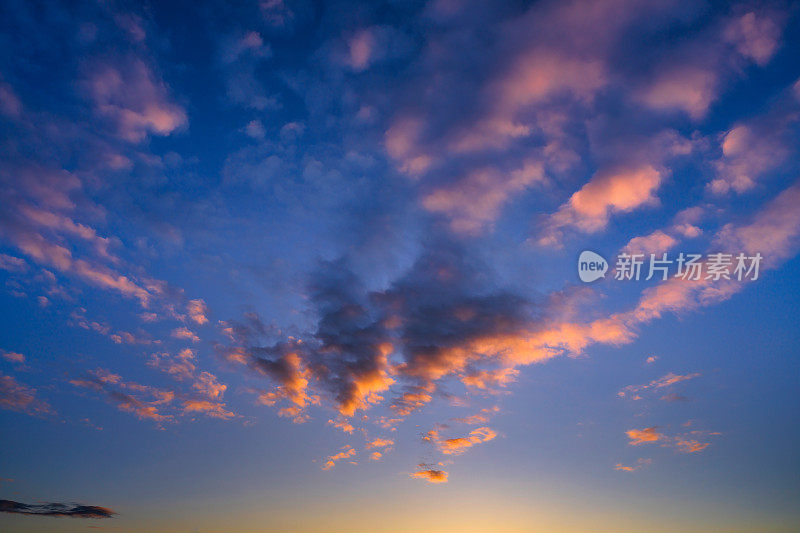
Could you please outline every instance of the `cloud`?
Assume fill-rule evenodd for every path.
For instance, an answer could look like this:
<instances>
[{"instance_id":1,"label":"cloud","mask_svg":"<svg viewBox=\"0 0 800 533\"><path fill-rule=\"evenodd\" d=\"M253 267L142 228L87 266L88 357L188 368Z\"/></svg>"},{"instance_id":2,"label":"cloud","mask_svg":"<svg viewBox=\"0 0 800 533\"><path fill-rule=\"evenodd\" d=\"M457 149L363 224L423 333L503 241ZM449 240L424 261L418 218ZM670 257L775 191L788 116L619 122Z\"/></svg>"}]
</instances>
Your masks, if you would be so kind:
<instances>
[{"instance_id":1,"label":"cloud","mask_svg":"<svg viewBox=\"0 0 800 533\"><path fill-rule=\"evenodd\" d=\"M208 308L205 302L201 299L190 300L187 304L187 313L189 314L189 318L197 324L202 325L208 322Z\"/></svg>"},{"instance_id":2,"label":"cloud","mask_svg":"<svg viewBox=\"0 0 800 533\"><path fill-rule=\"evenodd\" d=\"M638 445L666 440L666 436L658 431L658 427L652 427L641 429L633 429L626 431L626 434L630 440L629 445Z\"/></svg>"},{"instance_id":3,"label":"cloud","mask_svg":"<svg viewBox=\"0 0 800 533\"><path fill-rule=\"evenodd\" d=\"M595 233L605 228L611 214L628 212L644 206L658 204L658 199L654 194L663 181L663 174L648 164L640 167L612 169L599 172L552 215L548 218L543 235L539 239L540 244L553 246L560 245L563 229L571 227L586 233Z\"/></svg>"},{"instance_id":4,"label":"cloud","mask_svg":"<svg viewBox=\"0 0 800 533\"><path fill-rule=\"evenodd\" d=\"M658 256L672 248L678 243L677 239L665 233L661 230L657 230L648 235L632 238L623 249L627 253L632 255L637 254L643 254L647 256L654 254Z\"/></svg>"},{"instance_id":5,"label":"cloud","mask_svg":"<svg viewBox=\"0 0 800 533\"><path fill-rule=\"evenodd\" d=\"M175 398L174 392L132 382L126 382L118 375L103 369L98 369L93 371L87 371L84 377L70 380L71 385L103 393L108 401L116 405L119 410L134 414L138 418L144 420L151 420L159 423L172 420L173 416L162 414L160 409L170 404Z\"/></svg>"},{"instance_id":6,"label":"cloud","mask_svg":"<svg viewBox=\"0 0 800 533\"><path fill-rule=\"evenodd\" d=\"M757 213L749 224L736 225L731 223L725 225L720 231L716 239L718 243L724 245L726 249L745 252L749 254L763 253L766 268L774 268L786 259L796 252L800 235L800 213L796 208L800 199L800 181L784 190Z\"/></svg>"},{"instance_id":7,"label":"cloud","mask_svg":"<svg viewBox=\"0 0 800 533\"><path fill-rule=\"evenodd\" d=\"M27 269L28 265L24 259L4 254L0 254L0 268L9 272L23 272Z\"/></svg>"},{"instance_id":8,"label":"cloud","mask_svg":"<svg viewBox=\"0 0 800 533\"><path fill-rule=\"evenodd\" d=\"M719 84L718 76L715 71L698 66L681 65L662 72L637 96L643 103L653 108L661 110L680 110L686 112L692 119L699 119L705 116L712 102L716 98Z\"/></svg>"},{"instance_id":9,"label":"cloud","mask_svg":"<svg viewBox=\"0 0 800 533\"><path fill-rule=\"evenodd\" d=\"M196 370L195 359L195 354L191 348L184 348L174 356L165 352L152 354L147 364L159 369L179 379L191 379Z\"/></svg>"},{"instance_id":10,"label":"cloud","mask_svg":"<svg viewBox=\"0 0 800 533\"><path fill-rule=\"evenodd\" d=\"M356 454L356 450L350 445L347 445L342 448L342 451L334 455L328 456L325 462L322 467L323 470L328 470L334 467L337 461L343 459L352 457Z\"/></svg>"},{"instance_id":11,"label":"cloud","mask_svg":"<svg viewBox=\"0 0 800 533\"><path fill-rule=\"evenodd\" d=\"M454 438L443 439L439 437L438 432L429 433L430 438L436 445L439 451L446 455L460 455L473 446L493 440L498 435L495 431L487 427L481 427L471 431L467 436Z\"/></svg>"},{"instance_id":12,"label":"cloud","mask_svg":"<svg viewBox=\"0 0 800 533\"><path fill-rule=\"evenodd\" d=\"M494 168L476 169L464 178L450 185L438 187L421 199L422 204L427 210L447 216L450 220L450 228L457 233L474 234L488 226L496 219L501 208L509 198L535 184L543 184L546 180L542 165L536 162L528 162L522 167L505 174Z\"/></svg>"},{"instance_id":13,"label":"cloud","mask_svg":"<svg viewBox=\"0 0 800 533\"><path fill-rule=\"evenodd\" d=\"M92 285L116 291L124 295L138 299L143 306L147 305L153 296L161 289L155 285L145 288L132 279L90 259L75 258L70 250L64 246L52 242L39 233L24 227L8 225L5 228L5 235L23 252L38 262L64 272L76 275Z\"/></svg>"},{"instance_id":14,"label":"cloud","mask_svg":"<svg viewBox=\"0 0 800 533\"><path fill-rule=\"evenodd\" d=\"M790 153L780 136L782 127L772 122L767 124L740 124L725 133L721 144L722 157L715 162L716 176L707 186L713 194L719 195L730 192L742 193L754 188L761 178L782 163Z\"/></svg>"},{"instance_id":15,"label":"cloud","mask_svg":"<svg viewBox=\"0 0 800 533\"><path fill-rule=\"evenodd\" d=\"M616 464L614 468L615 470L627 472L633 472L651 464L653 460L640 458L637 461L635 465L627 466L620 463Z\"/></svg>"},{"instance_id":16,"label":"cloud","mask_svg":"<svg viewBox=\"0 0 800 533\"><path fill-rule=\"evenodd\" d=\"M7 83L0 81L0 112L7 117L14 118L18 118L21 116L23 107L19 98L11 86Z\"/></svg>"},{"instance_id":17,"label":"cloud","mask_svg":"<svg viewBox=\"0 0 800 533\"><path fill-rule=\"evenodd\" d=\"M187 399L183 401L183 411L186 413L201 413L209 417L227 420L235 417L235 414L225 409L225 404L221 402L213 401L205 399Z\"/></svg>"},{"instance_id":18,"label":"cloud","mask_svg":"<svg viewBox=\"0 0 800 533\"><path fill-rule=\"evenodd\" d=\"M378 438L374 440L367 443L366 446L367 449L380 448L389 447L394 445L394 441L390 439Z\"/></svg>"},{"instance_id":19,"label":"cloud","mask_svg":"<svg viewBox=\"0 0 800 533\"><path fill-rule=\"evenodd\" d=\"M703 443L693 439L678 438L675 442L674 445L680 452L685 453L696 453L701 451L710 446L710 443Z\"/></svg>"},{"instance_id":20,"label":"cloud","mask_svg":"<svg viewBox=\"0 0 800 533\"><path fill-rule=\"evenodd\" d=\"M196 343L200 340L198 336L192 331L185 327L179 327L172 330L171 336L178 339L182 339L189 340Z\"/></svg>"},{"instance_id":21,"label":"cloud","mask_svg":"<svg viewBox=\"0 0 800 533\"><path fill-rule=\"evenodd\" d=\"M36 515L41 516L83 518L89 519L112 518L118 513L110 509L103 507L71 504L56 503L36 504L26 504L9 500L0 500L0 512L14 514Z\"/></svg>"},{"instance_id":22,"label":"cloud","mask_svg":"<svg viewBox=\"0 0 800 533\"><path fill-rule=\"evenodd\" d=\"M483 408L480 412L469 416L450 419L454 422L461 423L469 425L481 424L482 423L487 423L491 414L497 413L499 411L499 407L495 406L491 408Z\"/></svg>"},{"instance_id":23,"label":"cloud","mask_svg":"<svg viewBox=\"0 0 800 533\"><path fill-rule=\"evenodd\" d=\"M204 371L200 373L192 387L205 396L212 399L220 399L227 388L227 385L220 383L217 377L209 372Z\"/></svg>"},{"instance_id":24,"label":"cloud","mask_svg":"<svg viewBox=\"0 0 800 533\"><path fill-rule=\"evenodd\" d=\"M334 420L329 420L328 423L346 433L351 434L355 431L355 427L345 419L341 418Z\"/></svg>"},{"instance_id":25,"label":"cloud","mask_svg":"<svg viewBox=\"0 0 800 533\"><path fill-rule=\"evenodd\" d=\"M694 431L688 434L684 434L672 436L659 432L657 427L650 427L648 428L627 430L626 434L629 439L629 445L638 445L654 443L660 443L661 446L670 447L680 453L697 453L707 448L711 443L697 441L696 436L703 435L719 435L719 433L710 433L702 431Z\"/></svg>"},{"instance_id":26,"label":"cloud","mask_svg":"<svg viewBox=\"0 0 800 533\"><path fill-rule=\"evenodd\" d=\"M25 362L25 358L24 354L2 350L0 350L0 355L4 359L10 362L15 363L22 364Z\"/></svg>"},{"instance_id":27,"label":"cloud","mask_svg":"<svg viewBox=\"0 0 800 533\"><path fill-rule=\"evenodd\" d=\"M640 385L630 385L625 387L616 394L621 398L626 397L636 399L635 394L650 389L660 389L666 387L685 381L699 377L701 373L694 373L682 375L671 372L646 384Z\"/></svg>"},{"instance_id":28,"label":"cloud","mask_svg":"<svg viewBox=\"0 0 800 533\"><path fill-rule=\"evenodd\" d=\"M95 113L110 120L114 124L117 134L124 139L133 142L142 142L149 134L168 135L187 124L187 117L184 109L170 100L166 84L156 76L150 67L138 57L125 57L115 63L107 62L93 65L86 78L85 85L88 94L94 105Z\"/></svg>"},{"instance_id":29,"label":"cloud","mask_svg":"<svg viewBox=\"0 0 800 533\"><path fill-rule=\"evenodd\" d=\"M419 468L422 469L408 475L413 478L423 479L431 483L447 483L448 479L448 472L442 470L430 468L423 464L419 464Z\"/></svg>"},{"instance_id":30,"label":"cloud","mask_svg":"<svg viewBox=\"0 0 800 533\"><path fill-rule=\"evenodd\" d=\"M348 65L355 70L360 71L366 69L369 65L371 61L375 44L375 38L373 34L369 29L358 31L348 42Z\"/></svg>"},{"instance_id":31,"label":"cloud","mask_svg":"<svg viewBox=\"0 0 800 533\"><path fill-rule=\"evenodd\" d=\"M725 38L735 46L740 54L762 66L768 63L778 47L780 36L782 32L782 22L777 18L769 14L758 14L754 12L750 12L731 21L724 33Z\"/></svg>"},{"instance_id":32,"label":"cloud","mask_svg":"<svg viewBox=\"0 0 800 533\"><path fill-rule=\"evenodd\" d=\"M34 415L43 415L53 413L47 402L37 398L37 391L33 388L23 385L18 382L11 376L0 374L0 408L21 412Z\"/></svg>"}]
</instances>

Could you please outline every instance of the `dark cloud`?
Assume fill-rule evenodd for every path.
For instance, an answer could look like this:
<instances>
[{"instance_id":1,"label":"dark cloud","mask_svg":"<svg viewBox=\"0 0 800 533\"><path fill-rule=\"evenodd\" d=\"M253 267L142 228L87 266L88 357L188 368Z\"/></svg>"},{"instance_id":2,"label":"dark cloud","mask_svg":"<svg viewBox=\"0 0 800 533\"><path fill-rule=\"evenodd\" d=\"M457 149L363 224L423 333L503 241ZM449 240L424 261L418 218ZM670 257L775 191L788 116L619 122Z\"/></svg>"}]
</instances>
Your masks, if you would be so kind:
<instances>
[{"instance_id":1,"label":"dark cloud","mask_svg":"<svg viewBox=\"0 0 800 533\"><path fill-rule=\"evenodd\" d=\"M113 518L117 513L110 509L103 507L71 504L55 503L35 504L26 504L9 500L0 500L0 512L15 514L36 515L43 516L62 517L85 518L92 519Z\"/></svg>"},{"instance_id":2,"label":"dark cloud","mask_svg":"<svg viewBox=\"0 0 800 533\"><path fill-rule=\"evenodd\" d=\"M277 389L268 394L266 404L282 399L292 400L296 407L304 407L315 390L345 416L385 400L385 394L395 388L392 407L399 415L406 415L430 401L443 378L456 377L475 383L477 375L484 375L481 384L503 385L502 376L490 376L496 353L460 349L481 339L513 335L535 322L534 305L524 298L493 286L486 267L473 260L460 245L445 239L433 239L425 247L420 257L406 273L383 290L367 290L345 260L324 262L312 276L309 285L309 300L317 319L315 330L303 335L280 339L275 329L267 326L254 314L246 315L242 322L232 323L226 330L234 344L220 348L226 359L244 364L277 383Z\"/></svg>"}]
</instances>

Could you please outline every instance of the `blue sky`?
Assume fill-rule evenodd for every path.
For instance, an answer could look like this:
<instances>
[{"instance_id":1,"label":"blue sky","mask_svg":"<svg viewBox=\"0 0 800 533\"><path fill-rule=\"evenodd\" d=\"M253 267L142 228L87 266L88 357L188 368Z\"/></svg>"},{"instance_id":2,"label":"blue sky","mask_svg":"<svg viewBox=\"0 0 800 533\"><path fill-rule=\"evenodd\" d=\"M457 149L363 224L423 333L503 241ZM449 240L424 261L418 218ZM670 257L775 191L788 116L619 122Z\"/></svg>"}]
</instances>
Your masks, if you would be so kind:
<instances>
[{"instance_id":1,"label":"blue sky","mask_svg":"<svg viewBox=\"0 0 800 533\"><path fill-rule=\"evenodd\" d=\"M621 0L557 2L478 2L467 0L336 2L265 0L258 2L5 2L0 9L0 374L0 519L4 531L79 531L95 526L120 531L697 531L786 532L798 529L798 292L800 217L798 10L791 2L692 2ZM666 279L618 280L623 254L649 262L666 254L671 268ZM610 266L605 277L587 284L578 279L578 255L586 249L600 254ZM694 280L676 275L679 254L700 254L701 277ZM733 270L739 255L760 269L739 280ZM713 254L730 254L725 277L714 277Z\"/></svg>"}]
</instances>

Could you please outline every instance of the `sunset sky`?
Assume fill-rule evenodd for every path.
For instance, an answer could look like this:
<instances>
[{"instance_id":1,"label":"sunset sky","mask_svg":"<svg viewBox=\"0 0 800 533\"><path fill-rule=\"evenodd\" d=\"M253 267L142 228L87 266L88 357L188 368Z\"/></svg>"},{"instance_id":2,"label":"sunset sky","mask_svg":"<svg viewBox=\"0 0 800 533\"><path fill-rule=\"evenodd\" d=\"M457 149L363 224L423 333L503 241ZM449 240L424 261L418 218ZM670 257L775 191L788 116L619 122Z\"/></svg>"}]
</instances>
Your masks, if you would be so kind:
<instances>
[{"instance_id":1,"label":"sunset sky","mask_svg":"<svg viewBox=\"0 0 800 533\"><path fill-rule=\"evenodd\" d=\"M477 1L468 0L157 2L3 0L0 7L0 526L2 532L80 532L95 527L117 532L470 533L800 532L800 4L661 0ZM607 261L607 273L590 283L580 280L578 258L586 250ZM641 276L625 279L625 259L642 258ZM694 253L697 277L686 276L683 261Z\"/></svg>"}]
</instances>

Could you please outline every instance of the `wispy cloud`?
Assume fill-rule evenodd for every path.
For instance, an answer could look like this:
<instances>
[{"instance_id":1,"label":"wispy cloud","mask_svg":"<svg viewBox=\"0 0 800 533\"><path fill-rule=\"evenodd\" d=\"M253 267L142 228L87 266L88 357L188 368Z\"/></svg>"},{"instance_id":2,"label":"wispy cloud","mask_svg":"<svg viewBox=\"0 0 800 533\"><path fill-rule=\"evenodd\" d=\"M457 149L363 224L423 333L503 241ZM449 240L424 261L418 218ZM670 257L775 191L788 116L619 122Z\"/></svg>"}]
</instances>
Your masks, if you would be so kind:
<instances>
[{"instance_id":1,"label":"wispy cloud","mask_svg":"<svg viewBox=\"0 0 800 533\"><path fill-rule=\"evenodd\" d=\"M56 503L34 504L27 504L9 500L0 500L0 512L14 514L37 515L41 516L60 517L82 518L89 519L113 518L117 513L110 509L104 507L72 504Z\"/></svg>"}]
</instances>

